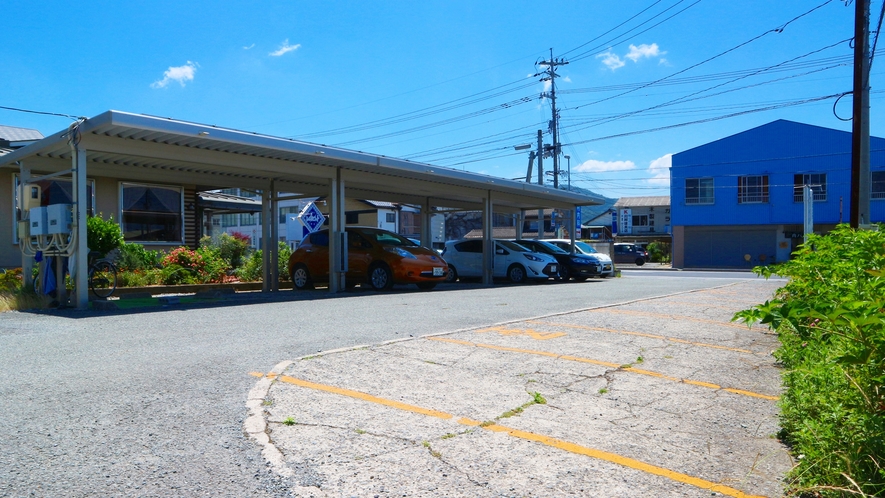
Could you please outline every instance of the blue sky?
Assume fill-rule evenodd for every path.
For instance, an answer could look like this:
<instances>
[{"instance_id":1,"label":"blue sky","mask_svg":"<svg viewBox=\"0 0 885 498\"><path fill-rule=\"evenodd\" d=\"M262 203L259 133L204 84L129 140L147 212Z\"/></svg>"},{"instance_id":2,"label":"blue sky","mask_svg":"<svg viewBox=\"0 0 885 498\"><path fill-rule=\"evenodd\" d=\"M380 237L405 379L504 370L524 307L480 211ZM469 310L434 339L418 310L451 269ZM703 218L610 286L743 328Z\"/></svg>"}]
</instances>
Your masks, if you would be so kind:
<instances>
[{"instance_id":1,"label":"blue sky","mask_svg":"<svg viewBox=\"0 0 885 498\"><path fill-rule=\"evenodd\" d=\"M510 178L525 176L528 156L513 146L536 142L537 129L547 130L552 111L536 63L553 55L570 63L557 68L556 89L563 149L562 168L572 167L572 184L609 196L668 195L669 155L781 118L849 131L850 123L834 116L832 96L852 90L853 5L841 0L617 0L528 2L524 1L246 2L77 2L8 0L4 5L5 25L1 33L5 50L0 106L89 117L110 109L168 117L332 145ZM0 109L0 123L53 133L68 126L70 119ZM875 60L871 78L871 133L885 135L878 107L883 102L877 87L883 73ZM850 94L835 109L839 117L851 116ZM873 31L883 2L872 1Z\"/></svg>"}]
</instances>

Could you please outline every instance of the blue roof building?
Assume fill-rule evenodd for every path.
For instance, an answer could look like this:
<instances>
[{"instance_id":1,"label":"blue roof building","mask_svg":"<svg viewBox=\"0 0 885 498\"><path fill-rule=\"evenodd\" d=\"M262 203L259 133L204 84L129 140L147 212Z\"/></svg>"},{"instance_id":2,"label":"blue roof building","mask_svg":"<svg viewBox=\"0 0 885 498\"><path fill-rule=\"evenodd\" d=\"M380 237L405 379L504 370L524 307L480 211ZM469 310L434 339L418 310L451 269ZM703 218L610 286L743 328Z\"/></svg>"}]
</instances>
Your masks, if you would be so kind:
<instances>
[{"instance_id":1,"label":"blue roof building","mask_svg":"<svg viewBox=\"0 0 885 498\"><path fill-rule=\"evenodd\" d=\"M803 185L810 185L812 189L815 233L825 233L839 223L848 223L850 211L851 133L784 120L773 122L673 155L671 170L671 208L673 243L673 266L679 268L745 268L787 260L803 239ZM885 138L870 137L871 193L870 219L863 222L885 222Z\"/></svg>"}]
</instances>

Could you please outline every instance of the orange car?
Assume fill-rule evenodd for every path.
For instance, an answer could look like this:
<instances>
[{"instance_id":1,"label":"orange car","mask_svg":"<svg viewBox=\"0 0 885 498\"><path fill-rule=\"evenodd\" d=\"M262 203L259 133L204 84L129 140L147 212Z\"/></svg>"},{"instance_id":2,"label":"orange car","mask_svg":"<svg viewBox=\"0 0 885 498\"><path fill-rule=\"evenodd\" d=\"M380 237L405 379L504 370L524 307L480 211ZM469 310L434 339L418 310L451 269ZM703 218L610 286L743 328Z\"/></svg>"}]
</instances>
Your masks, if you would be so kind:
<instances>
[{"instance_id":1,"label":"orange car","mask_svg":"<svg viewBox=\"0 0 885 498\"><path fill-rule=\"evenodd\" d=\"M447 264L436 251L422 247L395 233L380 229L364 227L346 227L347 239L348 268L345 277L348 286L367 283L375 290L388 290L395 284L416 284L421 290L429 290L445 280L448 269ZM290 257L288 263L288 271L295 289L312 288L315 282L329 282L329 230L322 230L308 235Z\"/></svg>"}]
</instances>

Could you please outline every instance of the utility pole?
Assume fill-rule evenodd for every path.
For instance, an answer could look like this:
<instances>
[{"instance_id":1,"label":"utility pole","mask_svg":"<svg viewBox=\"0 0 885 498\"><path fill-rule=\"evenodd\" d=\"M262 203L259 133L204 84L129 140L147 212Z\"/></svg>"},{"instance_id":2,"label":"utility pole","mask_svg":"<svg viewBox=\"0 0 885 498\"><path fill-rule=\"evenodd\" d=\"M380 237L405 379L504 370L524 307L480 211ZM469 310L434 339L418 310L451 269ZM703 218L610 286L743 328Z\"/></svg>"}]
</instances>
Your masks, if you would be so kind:
<instances>
[{"instance_id":1,"label":"utility pole","mask_svg":"<svg viewBox=\"0 0 885 498\"><path fill-rule=\"evenodd\" d=\"M553 174L554 188L558 188L558 180L560 171L558 157L560 149L560 145L558 141L558 111L556 107L555 80L558 76L555 71L557 66L569 64L563 59L554 59L552 47L550 50L550 59L539 62L539 66L546 66L547 69L535 75L536 76L544 75L540 81L550 81L551 85L550 92L543 92L540 97L549 97L551 101L552 119L550 124L553 140L552 150L553 160Z\"/></svg>"},{"instance_id":2,"label":"utility pole","mask_svg":"<svg viewBox=\"0 0 885 498\"><path fill-rule=\"evenodd\" d=\"M870 142L869 119L869 75L870 71L869 30L870 0L855 0L854 72L853 91L852 154L850 200L850 225L853 229L870 222Z\"/></svg>"}]
</instances>

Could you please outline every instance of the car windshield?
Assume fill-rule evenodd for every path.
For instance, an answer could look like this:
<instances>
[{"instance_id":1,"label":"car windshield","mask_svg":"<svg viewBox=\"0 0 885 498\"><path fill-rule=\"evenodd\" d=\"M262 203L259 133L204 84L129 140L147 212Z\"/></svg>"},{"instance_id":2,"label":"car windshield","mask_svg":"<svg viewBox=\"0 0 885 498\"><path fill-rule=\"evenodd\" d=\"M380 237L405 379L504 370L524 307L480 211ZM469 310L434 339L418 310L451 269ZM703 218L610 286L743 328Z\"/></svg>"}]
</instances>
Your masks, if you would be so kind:
<instances>
[{"instance_id":1,"label":"car windshield","mask_svg":"<svg viewBox=\"0 0 885 498\"><path fill-rule=\"evenodd\" d=\"M413 247L417 245L406 238L394 233L381 230L370 230L362 231L362 230L358 232L368 239L376 242L379 244L389 246L402 246Z\"/></svg>"},{"instance_id":2,"label":"car windshield","mask_svg":"<svg viewBox=\"0 0 885 498\"><path fill-rule=\"evenodd\" d=\"M586 243L579 241L575 241L575 246L582 252L589 254L597 253L599 251L596 251L593 247Z\"/></svg>"},{"instance_id":3,"label":"car windshield","mask_svg":"<svg viewBox=\"0 0 885 498\"><path fill-rule=\"evenodd\" d=\"M519 252L534 252L529 249L523 246L511 241L502 240L498 240L497 243L501 246L512 251Z\"/></svg>"},{"instance_id":4,"label":"car windshield","mask_svg":"<svg viewBox=\"0 0 885 498\"><path fill-rule=\"evenodd\" d=\"M567 254L569 253L556 245L548 242L542 241L533 241L533 244L537 244L538 246L542 247L545 252L552 254L557 254L561 255L563 254Z\"/></svg>"}]
</instances>

